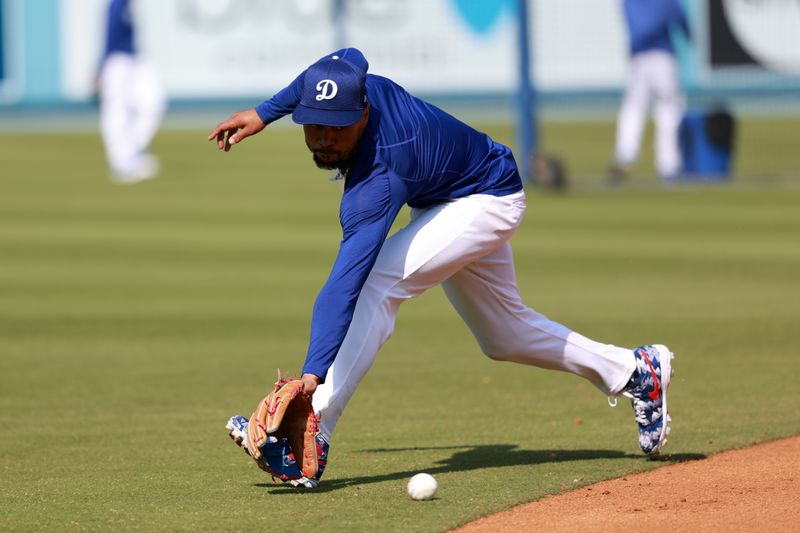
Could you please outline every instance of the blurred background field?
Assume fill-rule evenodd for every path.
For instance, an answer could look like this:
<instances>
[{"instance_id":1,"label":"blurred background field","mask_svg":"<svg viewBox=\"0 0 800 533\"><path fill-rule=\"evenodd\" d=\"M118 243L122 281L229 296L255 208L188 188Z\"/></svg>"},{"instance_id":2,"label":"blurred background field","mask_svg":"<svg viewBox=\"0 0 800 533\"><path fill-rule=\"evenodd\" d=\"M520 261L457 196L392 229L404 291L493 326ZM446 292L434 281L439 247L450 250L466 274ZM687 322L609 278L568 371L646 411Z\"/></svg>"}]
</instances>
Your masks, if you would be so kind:
<instances>
[{"instance_id":1,"label":"blurred background field","mask_svg":"<svg viewBox=\"0 0 800 533\"><path fill-rule=\"evenodd\" d=\"M751 54L740 64L722 64L711 43L723 2L688 1L697 40L679 53L690 107L724 104L737 119L731 173L719 179L663 185L653 171L652 128L630 179L614 188L606 180L625 65L624 38L616 1L531 2L532 42L539 152L560 157L567 169L568 188L556 191L529 183L527 219L513 240L520 288L528 305L597 340L627 345L664 341L677 353L672 391L673 432L663 461L649 461L638 452L632 414L626 402L611 410L600 392L571 376L487 360L438 288L402 306L395 335L384 347L337 428L328 469L318 492L299 492L271 482L226 436L223 423L234 413L248 414L273 381L275 370L298 371L305 355L311 307L337 251L339 186L312 164L299 130L286 118L225 155L205 140L208 131L231 112L258 103L342 41L362 47L377 73L389 75L507 145L517 148L515 1L360 2L335 26L334 2L141 2L144 46L151 51L170 95L170 109L152 147L163 168L158 179L126 186L111 182L90 94L105 1L0 0L0 425L0 529L7 531L78 530L263 530L304 517L322 531L443 531L483 514L594 482L800 432L800 402L793 376L800 371L800 152L800 58L782 52L800 50L776 20L794 21L794 3L766 3L742 25L751 3L727 2L726 25ZM438 499L420 504L406 498L405 483L418 470L435 474L441 487ZM222 46L236 35L246 35L237 47ZM588 38L603 28L603 42Z\"/></svg>"}]
</instances>

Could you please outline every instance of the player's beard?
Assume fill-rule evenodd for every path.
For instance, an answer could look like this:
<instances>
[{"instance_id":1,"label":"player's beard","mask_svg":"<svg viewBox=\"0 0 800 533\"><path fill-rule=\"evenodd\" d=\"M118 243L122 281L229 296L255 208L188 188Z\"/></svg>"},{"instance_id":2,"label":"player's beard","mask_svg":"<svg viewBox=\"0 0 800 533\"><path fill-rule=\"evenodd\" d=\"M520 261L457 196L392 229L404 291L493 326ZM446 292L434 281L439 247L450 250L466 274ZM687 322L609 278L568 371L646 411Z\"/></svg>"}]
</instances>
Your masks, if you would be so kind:
<instances>
[{"instance_id":1,"label":"player's beard","mask_svg":"<svg viewBox=\"0 0 800 533\"><path fill-rule=\"evenodd\" d=\"M322 161L315 152L312 155L314 162L318 168L329 170L334 170L339 169L344 162L337 160Z\"/></svg>"},{"instance_id":2,"label":"player's beard","mask_svg":"<svg viewBox=\"0 0 800 533\"><path fill-rule=\"evenodd\" d=\"M347 153L339 152L331 152L317 151L312 153L313 160L317 167L326 170L337 170L348 166L349 162L352 157L353 153L352 151ZM318 154L326 154L324 155L334 154L339 157L334 158L326 158L326 160L321 159Z\"/></svg>"}]
</instances>

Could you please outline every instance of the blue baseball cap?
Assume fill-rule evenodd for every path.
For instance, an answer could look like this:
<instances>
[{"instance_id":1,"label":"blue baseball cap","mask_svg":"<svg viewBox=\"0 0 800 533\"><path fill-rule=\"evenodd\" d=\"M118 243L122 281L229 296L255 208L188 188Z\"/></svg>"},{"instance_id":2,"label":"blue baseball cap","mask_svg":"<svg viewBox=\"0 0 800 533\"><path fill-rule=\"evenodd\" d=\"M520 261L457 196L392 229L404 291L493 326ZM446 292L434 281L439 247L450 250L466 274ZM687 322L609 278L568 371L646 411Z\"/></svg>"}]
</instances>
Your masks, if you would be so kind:
<instances>
[{"instance_id":1,"label":"blue baseball cap","mask_svg":"<svg viewBox=\"0 0 800 533\"><path fill-rule=\"evenodd\" d=\"M300 102L292 114L292 120L298 124L310 124L343 127L351 125L359 120L366 105L366 71L337 55L330 55L316 62L307 69L304 77L303 92Z\"/></svg>"}]
</instances>

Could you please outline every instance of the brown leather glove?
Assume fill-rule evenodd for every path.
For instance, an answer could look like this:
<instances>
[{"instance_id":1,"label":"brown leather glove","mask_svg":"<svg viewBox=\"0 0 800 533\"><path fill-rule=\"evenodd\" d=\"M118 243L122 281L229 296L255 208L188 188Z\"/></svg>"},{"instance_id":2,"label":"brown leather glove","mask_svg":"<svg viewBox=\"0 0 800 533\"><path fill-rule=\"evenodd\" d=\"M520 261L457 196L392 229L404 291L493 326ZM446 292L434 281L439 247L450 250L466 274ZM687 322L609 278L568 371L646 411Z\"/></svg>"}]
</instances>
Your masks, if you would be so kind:
<instances>
[{"instance_id":1,"label":"brown leather glove","mask_svg":"<svg viewBox=\"0 0 800 533\"><path fill-rule=\"evenodd\" d=\"M270 449L269 443L287 439L293 455L302 475L308 478L317 477L321 466L318 461L318 452L316 438L319 432L318 421L312 406L311 397L303 391L303 383L298 379L279 378L273 390L260 402L251 417L247 429L246 447L248 452L261 468L273 475L284 480L293 478L284 470L276 471L275 464L262 454L262 450Z\"/></svg>"}]
</instances>

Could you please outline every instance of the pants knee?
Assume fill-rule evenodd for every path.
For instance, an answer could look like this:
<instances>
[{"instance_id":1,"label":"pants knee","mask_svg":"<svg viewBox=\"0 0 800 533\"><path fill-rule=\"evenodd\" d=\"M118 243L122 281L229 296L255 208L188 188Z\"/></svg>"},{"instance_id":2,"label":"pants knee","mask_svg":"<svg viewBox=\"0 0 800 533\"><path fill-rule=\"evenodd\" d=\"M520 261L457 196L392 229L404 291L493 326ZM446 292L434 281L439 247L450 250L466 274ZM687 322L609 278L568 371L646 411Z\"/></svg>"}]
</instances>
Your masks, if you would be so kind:
<instances>
[{"instance_id":1,"label":"pants knee","mask_svg":"<svg viewBox=\"0 0 800 533\"><path fill-rule=\"evenodd\" d=\"M520 352L520 349L512 344L505 344L493 342L491 343L480 343L483 354L493 360L500 361L512 361L517 360Z\"/></svg>"}]
</instances>

